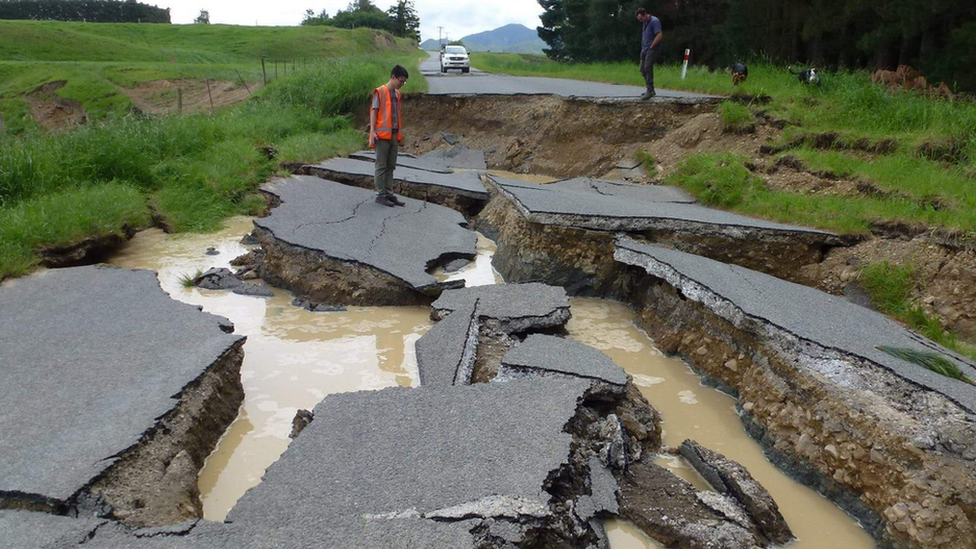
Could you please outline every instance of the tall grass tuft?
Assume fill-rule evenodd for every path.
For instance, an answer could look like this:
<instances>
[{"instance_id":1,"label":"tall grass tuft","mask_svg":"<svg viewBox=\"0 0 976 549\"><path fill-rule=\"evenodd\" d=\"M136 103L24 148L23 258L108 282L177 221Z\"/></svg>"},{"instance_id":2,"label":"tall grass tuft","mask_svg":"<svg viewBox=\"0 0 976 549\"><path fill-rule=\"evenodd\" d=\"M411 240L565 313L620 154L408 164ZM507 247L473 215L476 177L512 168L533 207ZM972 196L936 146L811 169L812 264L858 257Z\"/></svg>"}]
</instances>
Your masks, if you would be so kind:
<instances>
[{"instance_id":1,"label":"tall grass tuft","mask_svg":"<svg viewBox=\"0 0 976 549\"><path fill-rule=\"evenodd\" d=\"M740 104L729 101L724 101L720 106L719 113L723 131L729 133L744 133L754 127L753 116L748 107Z\"/></svg>"},{"instance_id":2,"label":"tall grass tuft","mask_svg":"<svg viewBox=\"0 0 976 549\"><path fill-rule=\"evenodd\" d=\"M923 351L906 348L896 348L885 346L878 346L877 349L902 360L918 365L943 376L976 385L976 382L966 376L957 365L947 359L943 356L937 353L929 351Z\"/></svg>"}]
</instances>

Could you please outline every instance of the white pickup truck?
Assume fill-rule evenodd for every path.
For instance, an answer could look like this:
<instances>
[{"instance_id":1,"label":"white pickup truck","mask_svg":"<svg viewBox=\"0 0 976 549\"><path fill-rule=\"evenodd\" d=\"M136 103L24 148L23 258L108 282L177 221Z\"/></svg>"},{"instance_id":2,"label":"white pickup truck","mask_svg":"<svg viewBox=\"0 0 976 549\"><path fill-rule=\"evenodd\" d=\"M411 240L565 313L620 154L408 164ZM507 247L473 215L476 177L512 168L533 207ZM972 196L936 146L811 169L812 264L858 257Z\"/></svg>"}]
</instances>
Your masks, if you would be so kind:
<instances>
[{"instance_id":1,"label":"white pickup truck","mask_svg":"<svg viewBox=\"0 0 976 549\"><path fill-rule=\"evenodd\" d=\"M470 64L468 52L463 46L453 45L445 45L440 52L440 64L441 72L445 73L450 69L459 69L464 73L470 73Z\"/></svg>"}]
</instances>

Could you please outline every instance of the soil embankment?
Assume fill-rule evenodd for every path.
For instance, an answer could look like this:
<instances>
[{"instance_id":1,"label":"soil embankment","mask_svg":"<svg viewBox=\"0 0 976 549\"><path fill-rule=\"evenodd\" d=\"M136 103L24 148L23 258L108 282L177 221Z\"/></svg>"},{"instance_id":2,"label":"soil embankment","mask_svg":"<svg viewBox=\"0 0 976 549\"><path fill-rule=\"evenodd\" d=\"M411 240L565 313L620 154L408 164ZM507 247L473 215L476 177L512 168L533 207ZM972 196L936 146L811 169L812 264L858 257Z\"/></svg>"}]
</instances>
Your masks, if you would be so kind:
<instances>
[{"instance_id":1,"label":"soil embankment","mask_svg":"<svg viewBox=\"0 0 976 549\"><path fill-rule=\"evenodd\" d=\"M405 148L422 154L443 147L446 142L460 140L469 148L487 150L488 168L494 169L559 177L599 176L611 171L619 160L629 157L648 142L661 138L696 115L713 110L715 106L703 103L688 104L668 103L637 109L633 103L606 102L578 99L564 99L552 96L483 97L407 96L404 125L410 130L405 137Z\"/></svg>"}]
</instances>

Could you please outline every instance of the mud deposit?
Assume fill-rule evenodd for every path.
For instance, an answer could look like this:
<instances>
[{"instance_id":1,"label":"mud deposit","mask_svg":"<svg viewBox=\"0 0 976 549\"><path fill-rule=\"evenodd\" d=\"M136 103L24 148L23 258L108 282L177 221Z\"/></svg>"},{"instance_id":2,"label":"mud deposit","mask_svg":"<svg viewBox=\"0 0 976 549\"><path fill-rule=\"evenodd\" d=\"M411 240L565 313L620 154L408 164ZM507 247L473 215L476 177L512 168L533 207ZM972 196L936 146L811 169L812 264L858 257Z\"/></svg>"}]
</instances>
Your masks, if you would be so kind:
<instances>
[{"instance_id":1,"label":"mud deposit","mask_svg":"<svg viewBox=\"0 0 976 549\"><path fill-rule=\"evenodd\" d=\"M680 360L664 356L645 333L635 327L635 314L623 304L591 298L571 299L573 316L568 325L571 338L600 350L631 374L644 395L663 416L663 438L665 447L674 448L690 438L742 464L772 495L789 525L799 540L789 546L801 549L871 548L875 543L858 524L835 505L812 490L792 480L766 460L759 445L746 433L734 407L734 399L715 389L701 385L701 378ZM613 549L634 549L659 546L631 525L621 521L611 521L608 528ZM708 487L681 457L668 455L658 463L702 489Z\"/></svg>"},{"instance_id":2,"label":"mud deposit","mask_svg":"<svg viewBox=\"0 0 976 549\"><path fill-rule=\"evenodd\" d=\"M239 334L248 336L241 376L247 397L238 417L224 435L200 475L199 485L206 520L221 521L247 489L258 484L266 468L276 461L289 444L292 421L299 409L310 410L329 394L415 385L417 380L414 342L430 327L429 309L417 307L368 308L352 307L343 312L314 313L292 305L292 293L274 288L275 297L266 299L237 295L227 292L183 288L179 277L212 267L228 267L231 260L249 250L238 241L252 229L251 218L233 218L222 232L206 235L168 235L156 229L140 233L110 261L116 266L157 270L163 287L174 299L202 306L206 311L232 319ZM211 246L220 251L218 256L205 256L204 251Z\"/></svg>"}]
</instances>

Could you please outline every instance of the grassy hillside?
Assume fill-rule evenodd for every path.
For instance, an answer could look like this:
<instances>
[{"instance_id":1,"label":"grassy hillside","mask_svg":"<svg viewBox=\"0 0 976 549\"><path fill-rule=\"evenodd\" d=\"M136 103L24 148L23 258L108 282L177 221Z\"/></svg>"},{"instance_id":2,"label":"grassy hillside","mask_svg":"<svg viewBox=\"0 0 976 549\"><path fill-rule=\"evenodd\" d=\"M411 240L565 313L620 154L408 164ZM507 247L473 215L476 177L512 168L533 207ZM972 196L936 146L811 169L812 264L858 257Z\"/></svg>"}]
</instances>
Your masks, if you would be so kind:
<instances>
[{"instance_id":1,"label":"grassy hillside","mask_svg":"<svg viewBox=\"0 0 976 549\"><path fill-rule=\"evenodd\" d=\"M8 61L166 62L177 63L252 63L261 57L285 59L335 57L356 54L387 52L391 49L408 50L410 42L367 29L347 30L324 26L294 27L248 27L225 25L172 25L113 23L94 24L70 22L0 21L0 59Z\"/></svg>"},{"instance_id":2,"label":"grassy hillside","mask_svg":"<svg viewBox=\"0 0 976 549\"><path fill-rule=\"evenodd\" d=\"M411 44L374 31L321 28L266 28L64 23L0 22L0 57L18 59L0 62L0 109L7 129L0 132L0 278L23 275L39 265L39 250L155 224L173 232L216 230L226 216L260 211L265 206L255 189L279 170L279 162L312 162L364 147L364 136L349 115L367 102L371 89L387 80L392 64L405 64L412 73L406 92L425 90L426 84L418 69L421 53ZM302 58L306 60L263 87L246 102L211 112L173 116L130 115L132 104L126 88L161 79L178 79L184 87L191 79L234 79L238 70L251 82L259 81L261 53L274 59ZM31 108L52 95L83 107L88 121L53 132L42 130L31 120Z\"/></svg>"},{"instance_id":3,"label":"grassy hillside","mask_svg":"<svg viewBox=\"0 0 976 549\"><path fill-rule=\"evenodd\" d=\"M329 27L244 27L221 25L100 24L22 21L0 21L0 107L8 132L16 133L37 126L30 113L29 94L47 82L66 81L64 87L52 92L57 96L47 98L56 102L62 99L83 110L86 119L99 120L131 111L135 104L127 90L144 83L162 80L214 80L222 90L229 85L242 87L241 78L254 88L263 81L260 59L265 56L270 78L275 78L273 60L290 61L303 64L339 57L401 54L412 56L415 48L411 42L368 29L346 30ZM175 96L166 99L175 107Z\"/></svg>"}]
</instances>

